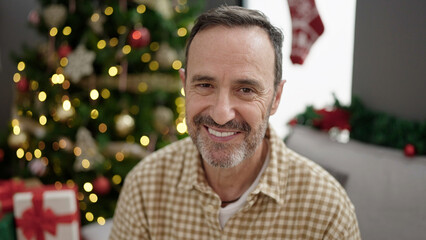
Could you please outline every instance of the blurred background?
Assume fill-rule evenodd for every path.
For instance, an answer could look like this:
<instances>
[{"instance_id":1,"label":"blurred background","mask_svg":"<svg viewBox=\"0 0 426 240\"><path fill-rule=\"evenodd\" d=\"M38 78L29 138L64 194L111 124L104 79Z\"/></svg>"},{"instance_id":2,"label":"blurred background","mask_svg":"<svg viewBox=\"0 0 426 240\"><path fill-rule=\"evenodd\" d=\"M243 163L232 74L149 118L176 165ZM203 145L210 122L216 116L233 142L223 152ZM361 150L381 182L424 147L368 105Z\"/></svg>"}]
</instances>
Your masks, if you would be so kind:
<instances>
[{"instance_id":1,"label":"blurred background","mask_svg":"<svg viewBox=\"0 0 426 240\"><path fill-rule=\"evenodd\" d=\"M242 6L263 11L284 32L283 65L283 78L287 80L278 112L271 119L271 123L288 145L326 168L342 183L356 207L363 239L418 239L426 234L426 158L426 65L426 2L421 0L403 1L310 0L302 1L283 0L199 1L195 0L133 1L56 1L17 0L0 2L0 179L35 178L46 184L78 185L80 190L79 198L83 225L91 224L103 225L111 217L122 182L128 171L148 153L186 136L182 93L177 71L182 65L185 41L193 19L202 11L224 4ZM302 50L302 60L289 57L301 51ZM329 122L317 124L321 117ZM61 8L53 8L53 4L63 4Z\"/></svg>"}]
</instances>

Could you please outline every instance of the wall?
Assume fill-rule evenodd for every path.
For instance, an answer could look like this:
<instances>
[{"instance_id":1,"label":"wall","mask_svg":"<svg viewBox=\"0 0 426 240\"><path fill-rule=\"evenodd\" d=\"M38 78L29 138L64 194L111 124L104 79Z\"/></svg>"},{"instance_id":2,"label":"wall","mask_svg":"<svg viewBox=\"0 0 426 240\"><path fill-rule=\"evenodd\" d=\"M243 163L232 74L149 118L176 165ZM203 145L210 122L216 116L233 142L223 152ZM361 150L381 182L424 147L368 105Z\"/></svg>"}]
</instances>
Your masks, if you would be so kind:
<instances>
[{"instance_id":1,"label":"wall","mask_svg":"<svg viewBox=\"0 0 426 240\"><path fill-rule=\"evenodd\" d=\"M352 94L360 97L371 108L404 118L418 121L426 119L426 20L426 1L420 0L403 1L399 0L376 0L372 1L357 1L357 6L354 53L353 80Z\"/></svg>"}]
</instances>

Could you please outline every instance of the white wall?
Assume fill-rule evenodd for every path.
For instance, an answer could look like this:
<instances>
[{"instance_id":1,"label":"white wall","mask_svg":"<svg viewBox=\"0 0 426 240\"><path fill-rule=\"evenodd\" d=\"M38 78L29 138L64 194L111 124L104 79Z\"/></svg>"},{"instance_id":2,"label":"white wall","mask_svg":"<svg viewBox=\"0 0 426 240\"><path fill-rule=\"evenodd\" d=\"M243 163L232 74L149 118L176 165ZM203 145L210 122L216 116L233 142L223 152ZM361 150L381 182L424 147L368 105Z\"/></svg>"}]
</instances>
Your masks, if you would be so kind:
<instances>
[{"instance_id":1,"label":"white wall","mask_svg":"<svg viewBox=\"0 0 426 240\"><path fill-rule=\"evenodd\" d=\"M313 105L318 108L333 104L334 100L332 94L335 93L338 99L344 104L350 104L351 95L353 58L354 35L356 0L317 0L316 4L325 28L324 32L318 39L312 47L303 65L293 65L290 60L291 46L291 20L288 5L286 0L269 0L265 1L255 0L246 0L244 3L245 7L262 11L267 15L273 24L283 30L285 38L283 48L283 78L287 81L284 87L283 95L280 106L277 113L271 117L270 121L273 126L281 137L286 136L289 130L285 124L297 114L302 112L307 105Z\"/></svg>"}]
</instances>

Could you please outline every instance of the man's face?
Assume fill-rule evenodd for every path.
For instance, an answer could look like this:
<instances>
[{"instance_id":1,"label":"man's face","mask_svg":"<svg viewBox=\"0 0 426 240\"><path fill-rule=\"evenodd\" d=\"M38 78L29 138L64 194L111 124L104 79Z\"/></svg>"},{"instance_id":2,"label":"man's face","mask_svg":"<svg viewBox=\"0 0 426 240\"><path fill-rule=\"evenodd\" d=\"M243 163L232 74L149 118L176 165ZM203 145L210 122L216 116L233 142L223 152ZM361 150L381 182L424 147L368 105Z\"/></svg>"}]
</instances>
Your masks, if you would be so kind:
<instances>
[{"instance_id":1,"label":"man's face","mask_svg":"<svg viewBox=\"0 0 426 240\"><path fill-rule=\"evenodd\" d=\"M281 94L282 84L274 95L274 49L265 31L258 27L235 27L231 28L216 26L204 30L198 33L193 40L189 50L186 76L181 70L181 77L185 88L186 100L186 118L189 134L196 145L204 161L215 167L227 168L236 166L244 160L253 156L256 151L260 151L259 147L263 140L267 126L269 116L276 112Z\"/></svg>"}]
</instances>

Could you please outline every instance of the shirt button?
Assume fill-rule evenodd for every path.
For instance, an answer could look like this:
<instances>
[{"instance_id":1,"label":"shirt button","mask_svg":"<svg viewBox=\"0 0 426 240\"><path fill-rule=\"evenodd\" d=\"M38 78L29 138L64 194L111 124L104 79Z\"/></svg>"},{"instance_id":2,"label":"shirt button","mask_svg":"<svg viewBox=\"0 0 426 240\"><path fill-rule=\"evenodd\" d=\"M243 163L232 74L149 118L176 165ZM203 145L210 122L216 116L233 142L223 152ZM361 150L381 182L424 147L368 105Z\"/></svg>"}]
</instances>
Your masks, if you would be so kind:
<instances>
[{"instance_id":1,"label":"shirt button","mask_svg":"<svg viewBox=\"0 0 426 240\"><path fill-rule=\"evenodd\" d=\"M216 210L215 209L213 205L209 205L206 207L206 211L212 213Z\"/></svg>"}]
</instances>

